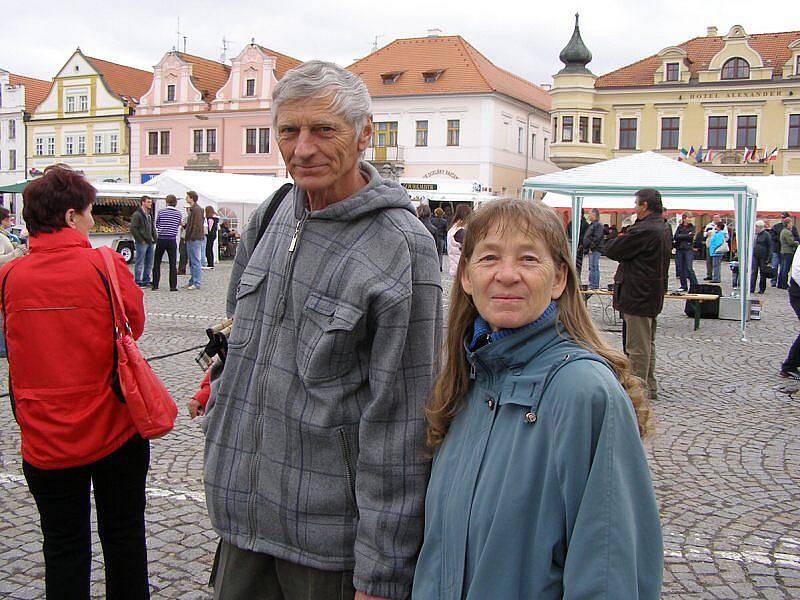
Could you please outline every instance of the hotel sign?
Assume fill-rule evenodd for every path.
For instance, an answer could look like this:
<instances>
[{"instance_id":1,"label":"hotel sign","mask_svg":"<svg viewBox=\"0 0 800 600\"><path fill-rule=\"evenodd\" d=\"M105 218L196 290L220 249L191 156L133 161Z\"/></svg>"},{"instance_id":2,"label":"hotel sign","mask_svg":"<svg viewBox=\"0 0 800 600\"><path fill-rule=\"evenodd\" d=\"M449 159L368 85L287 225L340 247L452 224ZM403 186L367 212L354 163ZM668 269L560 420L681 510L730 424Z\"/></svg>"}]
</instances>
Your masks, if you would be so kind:
<instances>
[{"instance_id":1,"label":"hotel sign","mask_svg":"<svg viewBox=\"0 0 800 600\"><path fill-rule=\"evenodd\" d=\"M687 96L689 100L724 100L747 99L762 98L779 97L783 96L783 90L755 90L751 91L737 91L721 92L691 93Z\"/></svg>"},{"instance_id":2,"label":"hotel sign","mask_svg":"<svg viewBox=\"0 0 800 600\"><path fill-rule=\"evenodd\" d=\"M406 189L410 190L431 191L435 191L438 189L438 185L434 183L429 184L427 183L412 183L404 182L400 184Z\"/></svg>"}]
</instances>

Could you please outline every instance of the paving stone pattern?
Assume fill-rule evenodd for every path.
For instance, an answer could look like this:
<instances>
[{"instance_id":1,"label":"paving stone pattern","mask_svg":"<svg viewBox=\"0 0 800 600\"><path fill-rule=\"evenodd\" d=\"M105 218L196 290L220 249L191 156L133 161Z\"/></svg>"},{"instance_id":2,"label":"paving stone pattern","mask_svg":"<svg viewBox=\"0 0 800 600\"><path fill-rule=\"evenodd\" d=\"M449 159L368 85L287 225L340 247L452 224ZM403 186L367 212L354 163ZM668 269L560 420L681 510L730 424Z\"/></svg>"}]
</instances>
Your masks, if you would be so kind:
<instances>
[{"instance_id":1,"label":"paving stone pattern","mask_svg":"<svg viewBox=\"0 0 800 600\"><path fill-rule=\"evenodd\" d=\"M705 320L695 333L679 301L667 301L659 322L657 341L657 373L662 388L655 410L656 433L647 449L661 511L665 543L664 599L800 598L800 393L797 385L776 377L780 364L800 327L782 290L767 288L762 320L749 323L747 341L741 343L737 321ZM153 362L154 367L182 408L174 432L153 443L147 509L150 578L153 598L211 598L206 584L216 545L205 508L202 480L203 442L199 422L187 419L184 405L202 377L191 352ZM0 598L44 598L41 538L36 508L25 484L18 453L19 435L6 397L0 400ZM213 271L204 271L201 291L145 291L147 325L139 346L147 357L155 356L203 344L205 327L222 318L230 263L222 262ZM601 298L591 298L589 308L611 344L620 347L619 325ZM94 533L93 598L104 596L101 548ZM601 259L603 283L610 282L615 263ZM1 360L0 377L6 390L7 365ZM724 270L726 293L730 286L729 271ZM697 273L703 275L704 266L696 263ZM446 296L452 281L445 277Z\"/></svg>"}]
</instances>

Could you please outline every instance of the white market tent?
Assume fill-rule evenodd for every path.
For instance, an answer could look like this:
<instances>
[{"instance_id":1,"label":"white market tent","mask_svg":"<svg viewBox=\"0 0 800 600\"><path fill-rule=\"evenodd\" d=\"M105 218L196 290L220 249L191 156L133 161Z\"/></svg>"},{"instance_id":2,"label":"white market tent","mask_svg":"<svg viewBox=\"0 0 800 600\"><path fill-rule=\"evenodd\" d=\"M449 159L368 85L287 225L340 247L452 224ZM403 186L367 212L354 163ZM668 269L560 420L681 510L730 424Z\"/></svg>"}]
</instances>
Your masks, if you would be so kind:
<instances>
[{"instance_id":1,"label":"white market tent","mask_svg":"<svg viewBox=\"0 0 800 600\"><path fill-rule=\"evenodd\" d=\"M758 192L758 213L777 217L782 211L800 215L800 175L781 176L771 175L769 176L736 176L737 180L745 183Z\"/></svg>"},{"instance_id":2,"label":"white market tent","mask_svg":"<svg viewBox=\"0 0 800 600\"><path fill-rule=\"evenodd\" d=\"M178 170L170 169L147 181L147 185L157 189L160 197L170 194L176 195L178 199L178 209L183 210L185 194L190 190L197 192L199 204L204 207L211 204L220 215L229 218L233 216L237 221L235 227L241 230L257 207L277 189L292 180L270 176L248 175Z\"/></svg>"},{"instance_id":3,"label":"white market tent","mask_svg":"<svg viewBox=\"0 0 800 600\"><path fill-rule=\"evenodd\" d=\"M741 287L741 311L740 324L744 341L749 305L749 290L757 199L758 193L746 183L651 152L643 152L619 158L526 179L523 185L523 198L532 198L535 191L559 194L569 197L572 214L572 243L573 261L577 250L581 212L584 205L590 208L628 208L633 210L635 191L644 188L655 188L661 193L665 208L671 210L688 210L720 203L720 210L735 209L741 281L746 282Z\"/></svg>"}]
</instances>

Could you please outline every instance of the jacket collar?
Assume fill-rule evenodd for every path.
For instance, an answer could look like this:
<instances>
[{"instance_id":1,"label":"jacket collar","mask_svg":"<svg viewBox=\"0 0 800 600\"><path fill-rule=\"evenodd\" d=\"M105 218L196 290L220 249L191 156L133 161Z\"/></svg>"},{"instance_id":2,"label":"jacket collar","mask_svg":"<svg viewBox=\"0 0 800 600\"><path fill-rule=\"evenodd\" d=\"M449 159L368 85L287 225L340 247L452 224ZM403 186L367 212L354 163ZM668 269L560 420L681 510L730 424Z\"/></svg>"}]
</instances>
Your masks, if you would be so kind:
<instances>
[{"instance_id":1,"label":"jacket collar","mask_svg":"<svg viewBox=\"0 0 800 600\"><path fill-rule=\"evenodd\" d=\"M69 227L65 227L57 231L50 233L40 233L35 236L31 235L29 239L30 252L36 252L49 251L71 247L75 247L92 248L89 240L76 230Z\"/></svg>"}]
</instances>

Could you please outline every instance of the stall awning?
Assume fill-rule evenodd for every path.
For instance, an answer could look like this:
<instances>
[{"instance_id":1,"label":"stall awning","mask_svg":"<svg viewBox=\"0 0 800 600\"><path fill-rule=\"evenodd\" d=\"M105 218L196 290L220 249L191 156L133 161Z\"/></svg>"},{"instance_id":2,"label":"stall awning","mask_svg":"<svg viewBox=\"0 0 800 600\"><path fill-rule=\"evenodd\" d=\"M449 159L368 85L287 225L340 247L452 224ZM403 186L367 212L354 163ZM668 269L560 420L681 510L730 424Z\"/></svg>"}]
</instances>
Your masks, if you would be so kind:
<instances>
[{"instance_id":1,"label":"stall awning","mask_svg":"<svg viewBox=\"0 0 800 600\"><path fill-rule=\"evenodd\" d=\"M27 186L29 182L27 180L4 186L0 186L0 193L22 193L26 186Z\"/></svg>"},{"instance_id":2,"label":"stall awning","mask_svg":"<svg viewBox=\"0 0 800 600\"><path fill-rule=\"evenodd\" d=\"M105 197L97 196L94 205L99 206L126 206L139 207L139 200L135 198L115 197Z\"/></svg>"}]
</instances>

